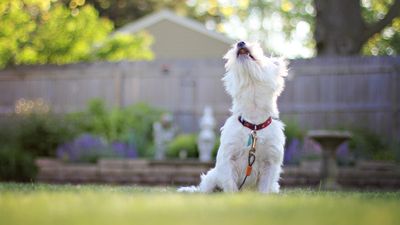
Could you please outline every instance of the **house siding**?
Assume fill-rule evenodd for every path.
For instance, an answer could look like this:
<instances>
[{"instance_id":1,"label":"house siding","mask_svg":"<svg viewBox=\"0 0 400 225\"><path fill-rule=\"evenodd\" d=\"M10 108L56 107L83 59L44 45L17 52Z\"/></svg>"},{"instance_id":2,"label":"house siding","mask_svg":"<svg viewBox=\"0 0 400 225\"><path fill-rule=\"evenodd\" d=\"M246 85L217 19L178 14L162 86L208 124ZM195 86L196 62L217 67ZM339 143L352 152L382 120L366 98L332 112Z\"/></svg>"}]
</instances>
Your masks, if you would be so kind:
<instances>
[{"instance_id":1,"label":"house siding","mask_svg":"<svg viewBox=\"0 0 400 225\"><path fill-rule=\"evenodd\" d=\"M209 59L222 58L222 57L230 46L227 43L211 38L204 34L191 30L173 22L167 20L163 20L146 28L145 30L154 37L154 42L151 48L155 55L155 59Z\"/></svg>"}]
</instances>

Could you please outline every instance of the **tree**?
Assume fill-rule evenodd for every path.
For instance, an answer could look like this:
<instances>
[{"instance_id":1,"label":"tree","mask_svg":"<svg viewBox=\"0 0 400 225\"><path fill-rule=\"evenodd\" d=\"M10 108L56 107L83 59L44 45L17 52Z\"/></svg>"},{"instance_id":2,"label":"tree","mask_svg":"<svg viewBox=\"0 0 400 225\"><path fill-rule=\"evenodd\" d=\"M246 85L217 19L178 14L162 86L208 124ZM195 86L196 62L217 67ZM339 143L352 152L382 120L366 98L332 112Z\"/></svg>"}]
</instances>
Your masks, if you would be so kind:
<instances>
[{"instance_id":1,"label":"tree","mask_svg":"<svg viewBox=\"0 0 400 225\"><path fill-rule=\"evenodd\" d=\"M314 22L315 11L313 5L313 0L283 0L279 1L267 0L241 0L234 3L224 1L206 0L197 0L193 5L196 15L201 15L209 28L213 28L221 32L225 32L229 36L234 39L255 40L259 41L268 50L267 54L274 53L281 55L285 54L290 57L309 57L313 55L314 43L311 32ZM292 49L299 49L299 44L302 50L296 52Z\"/></svg>"},{"instance_id":2,"label":"tree","mask_svg":"<svg viewBox=\"0 0 400 225\"><path fill-rule=\"evenodd\" d=\"M98 11L102 17L106 17L112 20L116 27L120 27L139 18L140 18L155 11L157 11L163 8L168 8L172 10L186 15L190 14L191 8L186 5L187 0L116 0L118 1L112 0L62 0L69 8L74 9L79 7L82 3L87 4L93 5Z\"/></svg>"},{"instance_id":3,"label":"tree","mask_svg":"<svg viewBox=\"0 0 400 225\"><path fill-rule=\"evenodd\" d=\"M92 4L99 11L101 16L104 16L113 20L117 27L122 26L155 11L159 10L163 8L168 8L180 15L190 17L206 24L209 29L215 29L221 32L226 32L225 26L228 22L237 18L241 21L240 27L246 27L246 30L241 30L240 37L231 34L227 34L234 39L241 38L247 38L246 34L250 34L260 40L268 40L270 35L270 30L259 27L251 26L251 19L255 19L267 23L271 15L280 14L287 15L284 19L284 31L290 33L295 27L297 23L305 20L311 23L312 17L309 11L312 6L311 4L312 0L303 0L305 1L296 0L296 7L294 7L289 4L283 4L282 7L280 2L268 0L254 0L250 1L246 0L232 1L204 0L194 0L190 1L182 0L149 0L145 1L141 0L86 0L84 4ZM72 9L79 7L78 2L83 0L63 0L64 4ZM306 45L311 48L313 46L311 41L307 41ZM266 41L264 45L272 48L274 46ZM301 8L302 10L297 11L289 10L293 8ZM306 35L311 37L311 33Z\"/></svg>"},{"instance_id":4,"label":"tree","mask_svg":"<svg viewBox=\"0 0 400 225\"><path fill-rule=\"evenodd\" d=\"M289 45L279 53L288 53L283 51L290 50L299 46L291 46L293 41L300 42L309 49L314 48L318 55L350 55L363 53L368 54L393 54L400 53L400 0L288 0L272 1L268 0L238 1L235 6L229 3L218 4L213 0L197 0L195 7L199 9L197 12L210 15L206 18L214 21L216 29L230 33L237 31L241 27L246 27L238 32L239 38L260 40L269 49L279 50L276 46ZM276 33L284 36L286 42L277 43ZM312 55L307 53L301 56ZM303 48L303 52L308 50Z\"/></svg>"},{"instance_id":5,"label":"tree","mask_svg":"<svg viewBox=\"0 0 400 225\"><path fill-rule=\"evenodd\" d=\"M213 0L193 0L189 1L179 0L116 0L86 0L86 4L91 2L101 15L112 19L118 27L164 7L169 8L182 15L194 18L205 23L208 28L224 32L233 39L251 39L258 40L268 49L279 54L286 53L291 53L298 49L291 57L309 57L315 55L327 55L332 54L336 55L363 54L371 55L383 54L390 55L400 53L400 17L395 18L399 13L399 0L266 0L239 0L235 1ZM84 0L62 0L71 8L78 7L78 3Z\"/></svg>"},{"instance_id":6,"label":"tree","mask_svg":"<svg viewBox=\"0 0 400 225\"><path fill-rule=\"evenodd\" d=\"M362 53L368 55L389 55L400 54L400 18L399 16L392 20L391 24L387 26L379 33L374 34L363 46ZM382 0L378 1L364 0L362 2L363 18L367 24L373 24L382 19L389 9L391 2L390 0Z\"/></svg>"},{"instance_id":7,"label":"tree","mask_svg":"<svg viewBox=\"0 0 400 225\"><path fill-rule=\"evenodd\" d=\"M113 23L107 19L100 19L96 10L92 6L87 5L71 10L53 0L7 0L0 3L0 15L1 19L0 28L0 68L14 65L27 64L43 64L47 63L58 64L71 63L81 61L106 60L137 59L152 59L152 54L149 48L151 41L151 37L145 34L140 34L135 36L129 35L110 35L113 29Z\"/></svg>"},{"instance_id":8,"label":"tree","mask_svg":"<svg viewBox=\"0 0 400 225\"><path fill-rule=\"evenodd\" d=\"M314 0L316 11L316 22L314 39L315 38L318 55L351 55L360 53L363 46L372 36L381 31L386 26L390 24L395 17L400 15L400 0L395 0L391 7L383 18L373 23L369 24L366 23L362 15L360 0Z\"/></svg>"}]
</instances>

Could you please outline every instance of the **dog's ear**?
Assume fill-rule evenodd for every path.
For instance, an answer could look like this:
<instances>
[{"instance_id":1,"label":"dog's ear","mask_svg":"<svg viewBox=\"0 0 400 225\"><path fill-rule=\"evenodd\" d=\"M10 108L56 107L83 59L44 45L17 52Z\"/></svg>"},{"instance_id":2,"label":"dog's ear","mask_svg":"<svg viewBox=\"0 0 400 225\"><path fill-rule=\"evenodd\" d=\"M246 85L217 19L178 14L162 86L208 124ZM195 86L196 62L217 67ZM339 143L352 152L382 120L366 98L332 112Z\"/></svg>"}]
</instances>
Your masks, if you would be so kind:
<instances>
[{"instance_id":1,"label":"dog's ear","mask_svg":"<svg viewBox=\"0 0 400 225\"><path fill-rule=\"evenodd\" d=\"M228 49L227 53L223 56L223 60L225 61L225 67L226 71L228 71L234 62L236 57L236 54L235 49L233 44L232 47L229 51Z\"/></svg>"},{"instance_id":2,"label":"dog's ear","mask_svg":"<svg viewBox=\"0 0 400 225\"><path fill-rule=\"evenodd\" d=\"M278 70L278 75L283 77L287 77L288 73L288 61L282 57L278 57L276 58L271 58L272 62L277 66Z\"/></svg>"}]
</instances>

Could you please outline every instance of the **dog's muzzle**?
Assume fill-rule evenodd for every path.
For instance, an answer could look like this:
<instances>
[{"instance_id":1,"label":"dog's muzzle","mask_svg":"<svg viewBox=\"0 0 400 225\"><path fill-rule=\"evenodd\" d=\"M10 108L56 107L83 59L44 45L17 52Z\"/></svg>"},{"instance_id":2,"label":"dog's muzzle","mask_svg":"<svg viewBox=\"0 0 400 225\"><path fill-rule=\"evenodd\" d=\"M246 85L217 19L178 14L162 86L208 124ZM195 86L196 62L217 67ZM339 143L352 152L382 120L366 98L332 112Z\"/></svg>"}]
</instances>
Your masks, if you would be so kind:
<instances>
[{"instance_id":1,"label":"dog's muzzle","mask_svg":"<svg viewBox=\"0 0 400 225\"><path fill-rule=\"evenodd\" d=\"M237 43L237 57L242 56L248 56L254 60L256 59L251 55L251 54L249 50L246 46L246 43L242 41Z\"/></svg>"}]
</instances>

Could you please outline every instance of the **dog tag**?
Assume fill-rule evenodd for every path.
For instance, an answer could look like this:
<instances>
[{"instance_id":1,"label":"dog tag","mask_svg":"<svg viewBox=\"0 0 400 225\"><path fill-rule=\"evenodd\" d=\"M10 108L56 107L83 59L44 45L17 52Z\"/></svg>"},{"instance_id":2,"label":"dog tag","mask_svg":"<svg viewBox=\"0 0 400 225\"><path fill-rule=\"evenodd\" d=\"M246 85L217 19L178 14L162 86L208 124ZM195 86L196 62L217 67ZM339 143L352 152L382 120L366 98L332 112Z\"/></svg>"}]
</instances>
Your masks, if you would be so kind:
<instances>
[{"instance_id":1,"label":"dog tag","mask_svg":"<svg viewBox=\"0 0 400 225\"><path fill-rule=\"evenodd\" d=\"M248 147L252 145L252 139L253 141L252 134L249 134L247 143L247 147Z\"/></svg>"}]
</instances>

